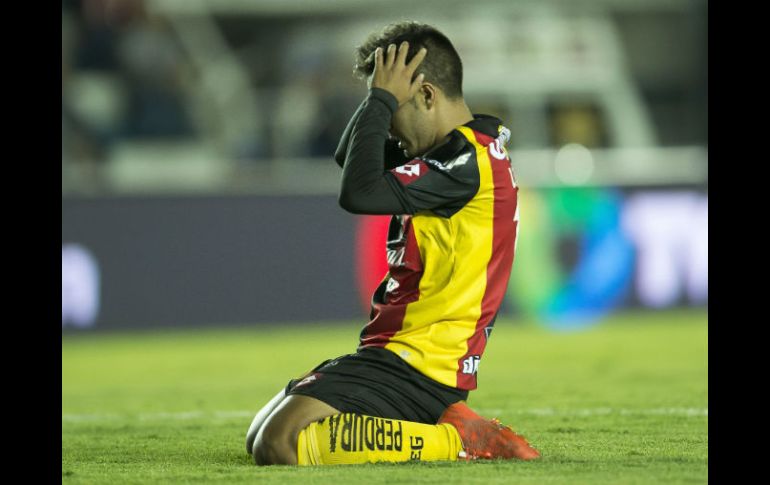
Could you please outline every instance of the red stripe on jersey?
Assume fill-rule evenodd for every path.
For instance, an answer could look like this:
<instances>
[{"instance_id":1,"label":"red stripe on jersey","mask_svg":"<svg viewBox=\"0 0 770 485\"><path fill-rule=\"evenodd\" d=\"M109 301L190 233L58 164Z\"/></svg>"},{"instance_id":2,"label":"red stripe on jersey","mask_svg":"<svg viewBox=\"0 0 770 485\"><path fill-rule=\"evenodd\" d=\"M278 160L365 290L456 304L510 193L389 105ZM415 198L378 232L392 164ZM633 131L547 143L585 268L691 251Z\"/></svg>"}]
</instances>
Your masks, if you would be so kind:
<instances>
[{"instance_id":1,"label":"red stripe on jersey","mask_svg":"<svg viewBox=\"0 0 770 485\"><path fill-rule=\"evenodd\" d=\"M482 356L486 343L485 329L493 320L502 302L509 281L514 255L517 223L514 219L517 205L517 195L518 189L513 186L509 169L511 164L507 158L501 159L494 157L489 145L494 142L492 137L474 131L478 143L488 146L487 151L491 165L494 186L492 254L487 267L487 283L481 306L481 314L476 326L474 333L468 341L468 352L458 361L457 388L472 390L477 387L477 377L475 372L471 374L463 372L464 367L463 360L472 359L466 366L473 365L473 356Z\"/></svg>"},{"instance_id":2,"label":"red stripe on jersey","mask_svg":"<svg viewBox=\"0 0 770 485\"><path fill-rule=\"evenodd\" d=\"M395 168L390 171L403 185L408 185L412 183L427 174L429 169L427 165L421 159L415 159L405 164Z\"/></svg>"},{"instance_id":3,"label":"red stripe on jersey","mask_svg":"<svg viewBox=\"0 0 770 485\"><path fill-rule=\"evenodd\" d=\"M402 329L403 321L408 304L419 299L419 284L423 274L423 267L422 260L412 226L411 216L406 215L393 217L402 217L403 237L403 245L396 247L394 252L388 255L389 277L380 284L386 288L391 284L391 290L385 292L383 298L385 304L373 303L372 319L362 330L359 348L372 346L377 347L384 347L397 332Z\"/></svg>"}]
</instances>

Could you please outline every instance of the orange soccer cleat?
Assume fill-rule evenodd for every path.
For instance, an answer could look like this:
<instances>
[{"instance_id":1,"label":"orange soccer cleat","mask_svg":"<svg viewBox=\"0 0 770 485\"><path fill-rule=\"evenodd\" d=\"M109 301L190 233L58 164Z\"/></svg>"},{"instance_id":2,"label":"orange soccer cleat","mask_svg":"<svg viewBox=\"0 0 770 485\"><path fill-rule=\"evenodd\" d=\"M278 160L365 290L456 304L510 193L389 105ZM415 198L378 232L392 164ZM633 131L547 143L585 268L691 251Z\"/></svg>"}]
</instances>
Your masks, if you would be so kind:
<instances>
[{"instance_id":1,"label":"orange soccer cleat","mask_svg":"<svg viewBox=\"0 0 770 485\"><path fill-rule=\"evenodd\" d=\"M464 452L461 452L460 458L468 460L479 459L492 459L496 458L530 460L540 457L540 453L529 445L523 437L517 434L509 427L503 425L496 419L489 420L480 416L468 407L464 402L460 401L449 406L439 419L438 424L448 423L454 426L457 430L463 443Z\"/></svg>"}]
</instances>

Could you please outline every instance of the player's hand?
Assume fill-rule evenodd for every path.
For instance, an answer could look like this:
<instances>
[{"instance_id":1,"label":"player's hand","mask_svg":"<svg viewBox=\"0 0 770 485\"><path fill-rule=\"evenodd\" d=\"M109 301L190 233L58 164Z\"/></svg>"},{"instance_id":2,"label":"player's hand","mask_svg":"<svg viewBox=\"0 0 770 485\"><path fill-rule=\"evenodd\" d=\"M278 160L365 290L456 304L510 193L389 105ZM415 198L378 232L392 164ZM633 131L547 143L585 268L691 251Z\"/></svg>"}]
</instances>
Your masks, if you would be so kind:
<instances>
[{"instance_id":1,"label":"player's hand","mask_svg":"<svg viewBox=\"0 0 770 485\"><path fill-rule=\"evenodd\" d=\"M425 74L420 74L412 82L412 77L415 71L427 54L427 48L422 48L407 65L405 62L409 46L408 42L403 41L397 51L396 44L389 44L386 55L379 46L375 52L375 62L371 87L382 88L395 96L400 106L412 98L419 90Z\"/></svg>"}]
</instances>

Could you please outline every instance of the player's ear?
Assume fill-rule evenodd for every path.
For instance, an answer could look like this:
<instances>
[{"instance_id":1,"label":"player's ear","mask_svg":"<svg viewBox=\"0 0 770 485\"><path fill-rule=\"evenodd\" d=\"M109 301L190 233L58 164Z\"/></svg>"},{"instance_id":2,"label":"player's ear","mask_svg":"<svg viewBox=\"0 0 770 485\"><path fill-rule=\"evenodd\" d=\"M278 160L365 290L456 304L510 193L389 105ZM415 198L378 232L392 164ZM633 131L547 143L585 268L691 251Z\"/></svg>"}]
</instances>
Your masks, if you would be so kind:
<instances>
[{"instance_id":1,"label":"player's ear","mask_svg":"<svg viewBox=\"0 0 770 485\"><path fill-rule=\"evenodd\" d=\"M429 110L435 107L437 91L436 93L436 87L429 83L424 82L421 87L418 96L421 100L421 104L428 110Z\"/></svg>"}]
</instances>

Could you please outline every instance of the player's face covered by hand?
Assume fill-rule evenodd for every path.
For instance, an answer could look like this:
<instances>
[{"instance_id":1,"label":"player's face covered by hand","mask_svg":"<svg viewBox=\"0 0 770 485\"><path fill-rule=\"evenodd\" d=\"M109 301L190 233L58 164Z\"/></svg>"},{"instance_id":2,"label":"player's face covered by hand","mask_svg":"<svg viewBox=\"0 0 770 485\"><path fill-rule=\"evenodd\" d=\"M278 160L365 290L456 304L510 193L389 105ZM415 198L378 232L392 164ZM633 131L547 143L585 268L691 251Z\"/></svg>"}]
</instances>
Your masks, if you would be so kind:
<instances>
[{"instance_id":1,"label":"player's face covered by hand","mask_svg":"<svg viewBox=\"0 0 770 485\"><path fill-rule=\"evenodd\" d=\"M386 49L379 47L373 53L374 67L368 86L386 90L395 97L399 107L393 115L391 126L391 135L399 139L400 145L408 157L420 156L433 146L435 127L434 123L435 109L432 109L435 95L434 88L424 81L425 74L416 72L420 64L425 58L428 49L421 47L408 63L409 42L404 41L398 46L394 43L388 45Z\"/></svg>"},{"instance_id":2,"label":"player's face covered by hand","mask_svg":"<svg viewBox=\"0 0 770 485\"><path fill-rule=\"evenodd\" d=\"M414 98L399 107L393 116L390 133L400 141L400 146L405 152L408 157L417 157L428 151L435 143L435 131L432 118L436 111L428 109L419 92Z\"/></svg>"}]
</instances>

